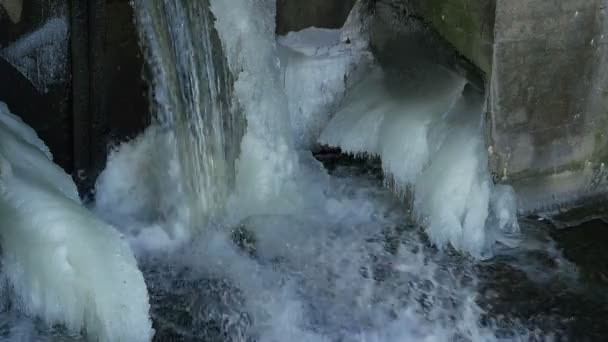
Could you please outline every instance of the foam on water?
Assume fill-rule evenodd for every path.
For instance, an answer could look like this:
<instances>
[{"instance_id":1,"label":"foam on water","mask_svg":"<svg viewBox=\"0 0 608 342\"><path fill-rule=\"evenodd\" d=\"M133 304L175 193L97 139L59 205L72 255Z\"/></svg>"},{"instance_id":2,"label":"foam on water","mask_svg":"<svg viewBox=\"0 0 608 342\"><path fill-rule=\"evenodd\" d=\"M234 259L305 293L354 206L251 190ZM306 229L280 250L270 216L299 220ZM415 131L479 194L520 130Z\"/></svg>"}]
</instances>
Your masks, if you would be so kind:
<instances>
[{"instance_id":1,"label":"foam on water","mask_svg":"<svg viewBox=\"0 0 608 342\"><path fill-rule=\"evenodd\" d=\"M170 266L182 265L204 279L223 279L238 289L242 297L239 310L247 313L249 323L234 325L235 315L224 320L228 340L244 340L251 338L260 341L387 341L404 340L449 341L460 338L482 341L495 340L493 333L479 323L481 311L474 300L476 296L470 265L454 266L446 262L445 256L432 250L421 241L415 228L400 224L406 221L406 216L398 201L373 178L361 177L329 177L324 199L306 204L299 213L251 216L239 222L234 234L242 234L250 240L244 244L235 243L234 236L221 231L209 231L170 259ZM387 240L387 236L395 236L392 243ZM213 312L214 306L205 308Z\"/></svg>"},{"instance_id":2,"label":"foam on water","mask_svg":"<svg viewBox=\"0 0 608 342\"><path fill-rule=\"evenodd\" d=\"M25 314L40 318L49 325L62 324L72 332L86 331L91 338L103 341L148 341L152 335L147 291L140 271L128 245L114 229L96 218L80 204L76 188L70 177L49 159L48 151L32 130L15 117L5 112L6 106L0 103L0 231L2 257L2 276L10 285L10 289L6 289L12 306Z\"/></svg>"},{"instance_id":3,"label":"foam on water","mask_svg":"<svg viewBox=\"0 0 608 342\"><path fill-rule=\"evenodd\" d=\"M192 232L191 205L185 192L179 156L173 130L165 130L153 124L143 134L132 141L122 144L110 152L106 168L100 175L96 183L96 191L95 212L120 228L126 235L137 252L173 248L191 239Z\"/></svg>"}]
</instances>

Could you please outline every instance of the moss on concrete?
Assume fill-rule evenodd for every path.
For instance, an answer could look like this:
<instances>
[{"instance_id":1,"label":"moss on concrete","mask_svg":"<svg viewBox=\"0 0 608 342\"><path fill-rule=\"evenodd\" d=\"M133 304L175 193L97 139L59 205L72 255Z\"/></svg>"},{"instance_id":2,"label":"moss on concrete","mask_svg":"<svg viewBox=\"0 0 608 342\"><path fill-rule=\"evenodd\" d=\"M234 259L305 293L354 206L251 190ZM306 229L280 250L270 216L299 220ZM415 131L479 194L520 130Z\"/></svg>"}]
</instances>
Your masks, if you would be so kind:
<instances>
[{"instance_id":1,"label":"moss on concrete","mask_svg":"<svg viewBox=\"0 0 608 342\"><path fill-rule=\"evenodd\" d=\"M418 3L416 12L435 28L438 32L467 58L485 72L489 74L491 66L495 9L495 0L426 0Z\"/></svg>"}]
</instances>

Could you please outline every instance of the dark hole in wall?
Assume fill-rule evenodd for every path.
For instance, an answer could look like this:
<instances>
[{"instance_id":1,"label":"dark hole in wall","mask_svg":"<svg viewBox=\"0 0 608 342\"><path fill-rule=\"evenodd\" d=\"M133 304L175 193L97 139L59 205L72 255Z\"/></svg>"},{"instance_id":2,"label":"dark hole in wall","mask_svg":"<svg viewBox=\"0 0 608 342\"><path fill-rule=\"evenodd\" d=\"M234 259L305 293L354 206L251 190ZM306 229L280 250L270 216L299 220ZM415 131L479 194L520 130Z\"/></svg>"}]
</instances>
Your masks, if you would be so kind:
<instances>
[{"instance_id":1,"label":"dark hole in wall","mask_svg":"<svg viewBox=\"0 0 608 342\"><path fill-rule=\"evenodd\" d=\"M133 138L143 131L150 124L150 119L148 95L148 86L143 77L144 58L138 43L138 35L134 20L132 7L127 0L108 0L106 7L108 21L106 31L105 47L106 83L108 85L107 96L108 135L108 140L111 145Z\"/></svg>"},{"instance_id":2,"label":"dark hole in wall","mask_svg":"<svg viewBox=\"0 0 608 342\"><path fill-rule=\"evenodd\" d=\"M276 31L278 35L283 35L291 31L298 31L308 27L333 28L341 28L345 22L356 1L357 0L277 0L277 22Z\"/></svg>"}]
</instances>

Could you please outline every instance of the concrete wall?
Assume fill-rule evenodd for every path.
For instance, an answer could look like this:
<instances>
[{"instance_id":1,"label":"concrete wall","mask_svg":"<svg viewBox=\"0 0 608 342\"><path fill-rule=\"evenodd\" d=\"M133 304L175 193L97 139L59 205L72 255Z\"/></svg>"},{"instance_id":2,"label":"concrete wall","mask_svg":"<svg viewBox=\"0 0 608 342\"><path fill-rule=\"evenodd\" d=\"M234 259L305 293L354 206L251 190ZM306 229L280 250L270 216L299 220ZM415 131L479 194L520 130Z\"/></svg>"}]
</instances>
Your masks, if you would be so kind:
<instances>
[{"instance_id":1,"label":"concrete wall","mask_svg":"<svg viewBox=\"0 0 608 342\"><path fill-rule=\"evenodd\" d=\"M608 133L608 50L606 46L608 30L605 0L497 0L495 42L489 106L491 146L493 150L492 167L504 181L512 182L523 188L536 188L532 207L550 201L555 195L560 200L568 200L569 196L595 192L600 184L602 163L607 161ZM539 196L539 191L546 194Z\"/></svg>"},{"instance_id":2,"label":"concrete wall","mask_svg":"<svg viewBox=\"0 0 608 342\"><path fill-rule=\"evenodd\" d=\"M416 14L433 27L464 56L475 64L486 73L490 73L494 38L494 21L496 0L426 0L424 1L412 1Z\"/></svg>"}]
</instances>

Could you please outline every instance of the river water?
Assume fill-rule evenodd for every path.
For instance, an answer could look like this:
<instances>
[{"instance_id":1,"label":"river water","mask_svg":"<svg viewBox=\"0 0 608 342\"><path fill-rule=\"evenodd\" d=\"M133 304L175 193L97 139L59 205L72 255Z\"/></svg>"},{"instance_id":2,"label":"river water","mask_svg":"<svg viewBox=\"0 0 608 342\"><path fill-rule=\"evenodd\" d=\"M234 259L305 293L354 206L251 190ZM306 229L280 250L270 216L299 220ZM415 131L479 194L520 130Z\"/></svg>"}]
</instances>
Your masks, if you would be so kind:
<instances>
[{"instance_id":1,"label":"river water","mask_svg":"<svg viewBox=\"0 0 608 342\"><path fill-rule=\"evenodd\" d=\"M230 228L230 235L217 231L199 236L187 246L171 252L141 254L139 260L150 295L155 341L450 341L600 341L606 333L605 321L608 315L605 243L608 235L596 233L607 225L598 221L558 232L549 222L533 217L520 219L524 234L519 248L501 250L491 260L477 261L452 250L440 251L433 247L420 227L409 220L409 215L399 200L383 186L383 175L378 162L353 159L331 150L317 155L330 173L327 200L308 208L300 214L252 217ZM84 338L68 334L60 325L50 330L41 322L24 317L5 307L1 317L0 336L7 341L77 341Z\"/></svg>"}]
</instances>

